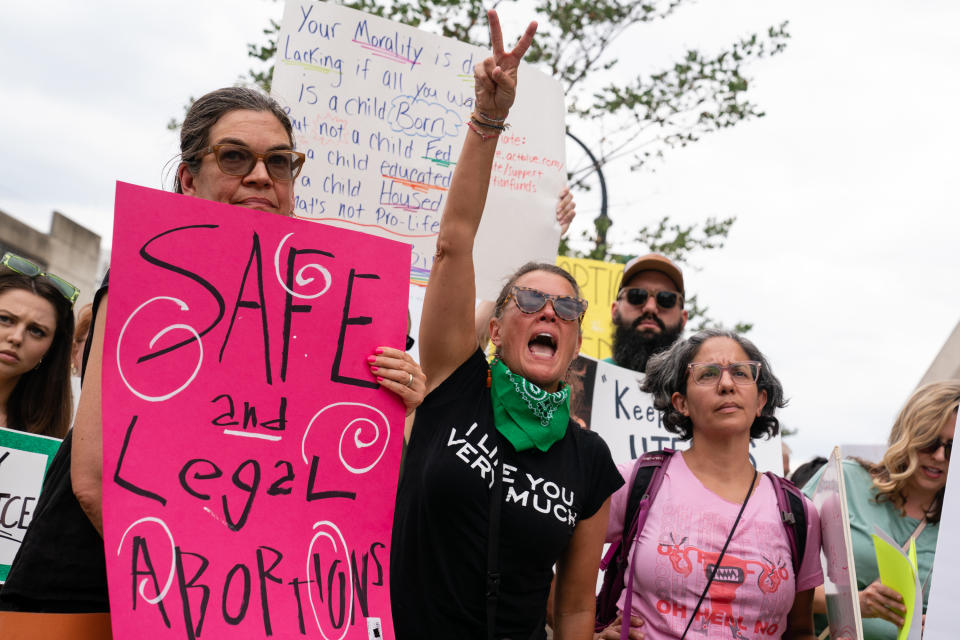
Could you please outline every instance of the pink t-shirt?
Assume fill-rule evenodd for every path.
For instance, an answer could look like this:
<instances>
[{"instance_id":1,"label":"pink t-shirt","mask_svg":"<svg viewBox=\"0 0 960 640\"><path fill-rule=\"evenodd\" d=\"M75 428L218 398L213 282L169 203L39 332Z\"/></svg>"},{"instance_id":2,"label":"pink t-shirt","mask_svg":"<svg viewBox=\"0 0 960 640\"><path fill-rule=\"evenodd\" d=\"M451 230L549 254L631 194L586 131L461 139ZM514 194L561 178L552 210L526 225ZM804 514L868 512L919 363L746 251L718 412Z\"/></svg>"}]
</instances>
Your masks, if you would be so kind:
<instances>
[{"instance_id":1,"label":"pink t-shirt","mask_svg":"<svg viewBox=\"0 0 960 640\"><path fill-rule=\"evenodd\" d=\"M723 499L704 487L687 466L679 452L670 458L665 476L637 543L631 546L630 570L634 572L632 614L646 620L642 630L647 640L676 639L682 634L741 506ZM816 509L808 503L807 541L799 578L795 582L789 543L781 521L773 482L764 475L750 500L687 637L702 639L779 639L786 629L787 615L793 604L796 590L805 591L823 583L820 561L820 524ZM612 496L607 541L615 541L621 537L633 462L619 467L627 483ZM618 608L623 611L626 589L618 601Z\"/></svg>"}]
</instances>

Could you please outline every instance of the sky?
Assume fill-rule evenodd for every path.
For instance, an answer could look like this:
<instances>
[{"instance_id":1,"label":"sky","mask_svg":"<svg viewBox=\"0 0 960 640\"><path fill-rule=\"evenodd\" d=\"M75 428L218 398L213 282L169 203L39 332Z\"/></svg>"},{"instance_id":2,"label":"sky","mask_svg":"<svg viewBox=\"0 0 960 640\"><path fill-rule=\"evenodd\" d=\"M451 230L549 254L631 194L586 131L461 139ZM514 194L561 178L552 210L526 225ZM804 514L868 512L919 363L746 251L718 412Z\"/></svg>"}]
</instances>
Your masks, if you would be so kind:
<instances>
[{"instance_id":1,"label":"sky","mask_svg":"<svg viewBox=\"0 0 960 640\"><path fill-rule=\"evenodd\" d=\"M799 433L787 439L797 464L839 443L883 443L897 413L960 318L960 250L960 216L954 199L960 143L960 74L956 74L960 4L944 0L846 0L842 3L771 0L716 0L686 5L668 20L631 30L617 45L615 53L629 73L653 72L693 48L709 51L788 19L791 42L782 54L750 66L751 98L768 114L667 154L654 172L630 173L623 167L607 167L614 250L620 254L645 250L631 241L638 227L666 215L687 225L711 216L737 218L724 250L695 254L685 276L687 285L722 323L752 322L750 336L767 356L791 399L780 420ZM0 25L0 135L5 151L0 158L0 209L44 231L55 209L99 233L110 246L114 180L169 189L177 146L177 135L164 127L171 117L179 117L188 98L238 81L250 66L245 44L262 41L261 29L282 14L282 4L263 0L169 0L161 4L97 0L79 3L56 0L40 3L3 1ZM580 196L573 236L599 211L594 192Z\"/></svg>"}]
</instances>

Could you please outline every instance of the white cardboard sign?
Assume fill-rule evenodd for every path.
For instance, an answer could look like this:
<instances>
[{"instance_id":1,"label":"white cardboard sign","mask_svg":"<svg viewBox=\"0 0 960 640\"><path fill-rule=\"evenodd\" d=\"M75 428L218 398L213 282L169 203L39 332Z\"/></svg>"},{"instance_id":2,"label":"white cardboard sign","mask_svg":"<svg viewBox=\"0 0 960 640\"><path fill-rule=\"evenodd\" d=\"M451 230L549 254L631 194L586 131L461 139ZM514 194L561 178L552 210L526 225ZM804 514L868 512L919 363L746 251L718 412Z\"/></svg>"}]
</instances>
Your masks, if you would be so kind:
<instances>
[{"instance_id":1,"label":"white cardboard sign","mask_svg":"<svg viewBox=\"0 0 960 640\"><path fill-rule=\"evenodd\" d=\"M829 622L832 637L862 640L863 636L855 569L850 532L850 527L840 449L835 447L813 494L812 499L820 514L822 547L821 560L824 576L824 588L826 596Z\"/></svg>"},{"instance_id":2,"label":"white cardboard sign","mask_svg":"<svg viewBox=\"0 0 960 640\"><path fill-rule=\"evenodd\" d=\"M296 185L296 215L310 219L413 244L411 282L424 284L431 269L439 223L474 101L473 68L489 51L327 2L288 1L279 35L272 93L288 110L294 125L296 147L309 157ZM554 214L557 195L565 182L564 99L559 82L525 64L519 71L518 99L509 116L510 131L500 137L486 208L474 249L479 298L494 300L504 277L529 259L553 263L560 235ZM520 36L507 33L506 40Z\"/></svg>"},{"instance_id":3,"label":"white cardboard sign","mask_svg":"<svg viewBox=\"0 0 960 640\"><path fill-rule=\"evenodd\" d=\"M948 475L940 522L934 563L930 582L925 629L923 636L925 640L954 640L957 636L957 624L952 610L960 599L960 584L955 577L957 568L960 567L960 546L958 546L958 535L960 528L960 473L955 471Z\"/></svg>"}]
</instances>

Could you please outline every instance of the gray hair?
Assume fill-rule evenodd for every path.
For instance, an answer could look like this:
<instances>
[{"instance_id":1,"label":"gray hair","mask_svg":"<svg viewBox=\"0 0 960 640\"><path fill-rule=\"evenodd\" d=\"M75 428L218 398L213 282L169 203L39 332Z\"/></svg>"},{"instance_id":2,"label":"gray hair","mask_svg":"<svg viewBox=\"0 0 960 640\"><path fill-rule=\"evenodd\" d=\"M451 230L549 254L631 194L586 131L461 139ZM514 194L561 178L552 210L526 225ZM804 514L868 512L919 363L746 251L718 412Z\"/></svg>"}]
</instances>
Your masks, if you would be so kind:
<instances>
[{"instance_id":1,"label":"gray hair","mask_svg":"<svg viewBox=\"0 0 960 640\"><path fill-rule=\"evenodd\" d=\"M209 136L210 130L222 116L229 112L237 110L246 110L268 112L274 115L283 126L293 146L292 123L282 107L272 98L254 89L243 87L226 87L208 93L196 100L190 108L181 127L180 140L180 150L181 160L192 174L196 175L200 169L202 157L199 153L210 145ZM174 183L174 192L183 193L178 174Z\"/></svg>"},{"instance_id":2,"label":"gray hair","mask_svg":"<svg viewBox=\"0 0 960 640\"><path fill-rule=\"evenodd\" d=\"M750 359L761 363L757 385L758 391L766 391L767 399L760 416L755 419L750 429L750 438L771 437L779 433L779 422L774 415L776 410L787 405L782 386L764 355L751 341L735 332L721 329L706 329L685 340L677 341L667 350L652 357L648 363L642 390L652 394L655 408L663 412L663 424L669 432L679 435L684 441L693 437L693 424L689 417L674 408L671 398L675 392L686 396L688 366L693 360L702 345L709 339L722 337L734 340L744 351Z\"/></svg>"}]
</instances>

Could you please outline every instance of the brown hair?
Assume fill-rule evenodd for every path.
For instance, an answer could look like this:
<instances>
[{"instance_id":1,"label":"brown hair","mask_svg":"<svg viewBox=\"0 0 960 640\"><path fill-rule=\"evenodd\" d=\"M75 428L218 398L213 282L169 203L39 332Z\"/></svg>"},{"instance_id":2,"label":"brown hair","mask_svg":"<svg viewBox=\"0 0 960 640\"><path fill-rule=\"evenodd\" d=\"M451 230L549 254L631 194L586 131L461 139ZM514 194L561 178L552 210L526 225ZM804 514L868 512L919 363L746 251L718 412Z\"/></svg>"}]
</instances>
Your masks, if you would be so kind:
<instances>
[{"instance_id":1,"label":"brown hair","mask_svg":"<svg viewBox=\"0 0 960 640\"><path fill-rule=\"evenodd\" d=\"M254 89L243 87L226 87L207 93L192 104L181 127L180 140L181 164L185 164L190 172L195 175L199 172L202 157L199 153L210 145L209 138L209 131L225 113L237 110L245 110L269 112L275 116L284 128L293 146L292 123L282 107L272 98ZM177 173L174 184L174 192L184 193Z\"/></svg>"},{"instance_id":2,"label":"brown hair","mask_svg":"<svg viewBox=\"0 0 960 640\"><path fill-rule=\"evenodd\" d=\"M16 289L26 290L48 301L53 305L56 315L56 324L53 340L50 347L37 367L21 375L8 400L6 409L8 426L22 429L30 433L63 438L69 429L73 406L70 382L70 360L74 327L74 321L71 303L47 279L6 272L0 274L0 292Z\"/></svg>"},{"instance_id":3,"label":"brown hair","mask_svg":"<svg viewBox=\"0 0 960 640\"><path fill-rule=\"evenodd\" d=\"M536 271L542 271L561 276L571 285L575 296L580 297L581 293L578 283L572 275L562 268L556 265L548 263L527 262L514 272L508 279L506 283L501 290L496 301L494 316L498 318L502 317L506 299L518 279L525 274Z\"/></svg>"},{"instance_id":4,"label":"brown hair","mask_svg":"<svg viewBox=\"0 0 960 640\"><path fill-rule=\"evenodd\" d=\"M917 389L902 408L891 430L888 448L879 464L858 461L873 475L873 484L878 493L877 502L890 501L904 516L906 497L904 490L909 480L919 469L918 451L934 443L947 422L957 411L960 404L960 381L947 381L927 384ZM941 516L944 489L940 489L926 515L927 522L938 523Z\"/></svg>"}]
</instances>

